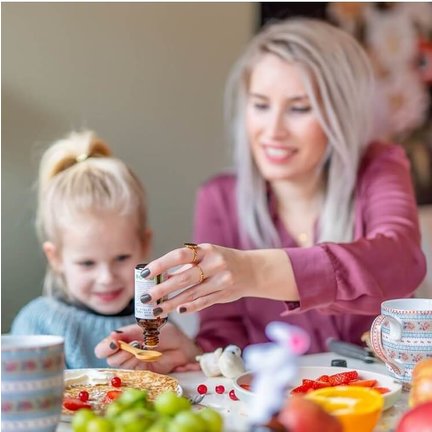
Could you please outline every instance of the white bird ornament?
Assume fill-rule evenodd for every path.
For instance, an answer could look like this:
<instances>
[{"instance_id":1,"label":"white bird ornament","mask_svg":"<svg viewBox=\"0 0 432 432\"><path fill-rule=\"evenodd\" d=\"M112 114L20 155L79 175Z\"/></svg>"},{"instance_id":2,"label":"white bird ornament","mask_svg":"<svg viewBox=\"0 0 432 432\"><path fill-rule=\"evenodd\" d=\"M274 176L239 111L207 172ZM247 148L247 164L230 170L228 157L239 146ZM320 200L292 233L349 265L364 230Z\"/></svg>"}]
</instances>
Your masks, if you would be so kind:
<instances>
[{"instance_id":1,"label":"white bird ornament","mask_svg":"<svg viewBox=\"0 0 432 432\"><path fill-rule=\"evenodd\" d=\"M205 353L196 357L204 374L208 377L223 376L230 379L236 377L245 371L244 364L241 355L241 349L235 345L229 345L224 349L218 348L213 352L209 353Z\"/></svg>"},{"instance_id":2,"label":"white bird ornament","mask_svg":"<svg viewBox=\"0 0 432 432\"><path fill-rule=\"evenodd\" d=\"M232 379L245 372L244 363L241 356L241 350L238 346L234 345L228 345L224 350L221 356L219 357L218 364L221 372L224 377Z\"/></svg>"}]
</instances>

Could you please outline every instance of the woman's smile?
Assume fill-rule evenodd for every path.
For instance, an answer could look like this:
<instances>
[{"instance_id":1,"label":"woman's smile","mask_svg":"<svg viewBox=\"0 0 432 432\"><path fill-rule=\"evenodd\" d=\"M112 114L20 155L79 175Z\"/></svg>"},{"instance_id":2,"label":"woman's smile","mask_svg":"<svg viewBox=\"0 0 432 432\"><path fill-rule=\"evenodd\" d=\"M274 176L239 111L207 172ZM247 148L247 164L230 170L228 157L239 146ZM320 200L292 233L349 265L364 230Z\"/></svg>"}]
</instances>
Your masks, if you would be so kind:
<instances>
[{"instance_id":1,"label":"woman's smile","mask_svg":"<svg viewBox=\"0 0 432 432\"><path fill-rule=\"evenodd\" d=\"M262 145L262 149L267 159L270 163L279 164L283 164L287 163L292 160L295 155L298 151L296 148L284 146Z\"/></svg>"}]
</instances>

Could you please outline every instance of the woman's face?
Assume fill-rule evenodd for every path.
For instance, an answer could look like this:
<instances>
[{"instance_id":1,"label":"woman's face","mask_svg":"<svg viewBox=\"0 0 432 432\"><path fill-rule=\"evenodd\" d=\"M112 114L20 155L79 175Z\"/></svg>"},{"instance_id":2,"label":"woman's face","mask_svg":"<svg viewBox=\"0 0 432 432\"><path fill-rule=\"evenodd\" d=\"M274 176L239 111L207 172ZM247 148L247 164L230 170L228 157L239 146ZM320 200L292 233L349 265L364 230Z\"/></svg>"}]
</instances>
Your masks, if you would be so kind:
<instances>
[{"instance_id":1,"label":"woman's face","mask_svg":"<svg viewBox=\"0 0 432 432\"><path fill-rule=\"evenodd\" d=\"M266 54L255 64L250 77L246 115L246 125L248 137L256 163L263 177L270 182L275 181L287 180L291 182L301 182L313 175L323 159L327 145L327 139L308 98L302 79L302 72L298 66L287 62L272 54Z\"/></svg>"}]
</instances>

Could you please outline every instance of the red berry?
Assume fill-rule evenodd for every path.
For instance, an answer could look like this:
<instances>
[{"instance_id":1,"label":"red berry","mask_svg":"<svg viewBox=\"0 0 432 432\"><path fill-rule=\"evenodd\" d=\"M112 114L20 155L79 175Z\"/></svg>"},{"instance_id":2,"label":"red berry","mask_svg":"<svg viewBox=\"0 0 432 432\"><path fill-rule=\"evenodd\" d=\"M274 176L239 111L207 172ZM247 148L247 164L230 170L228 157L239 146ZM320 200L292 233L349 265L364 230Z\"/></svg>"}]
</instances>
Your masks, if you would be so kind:
<instances>
[{"instance_id":1,"label":"red berry","mask_svg":"<svg viewBox=\"0 0 432 432\"><path fill-rule=\"evenodd\" d=\"M223 385L219 385L215 387L215 389L216 393L221 394L223 394L225 391L225 389Z\"/></svg>"},{"instance_id":2,"label":"red berry","mask_svg":"<svg viewBox=\"0 0 432 432\"><path fill-rule=\"evenodd\" d=\"M80 392L78 398L79 396L79 399L83 402L87 402L89 399L89 393L86 391L84 390Z\"/></svg>"},{"instance_id":3,"label":"red berry","mask_svg":"<svg viewBox=\"0 0 432 432\"><path fill-rule=\"evenodd\" d=\"M203 384L199 384L201 385L198 385L197 390L199 394L206 394L208 390L207 386Z\"/></svg>"},{"instance_id":4,"label":"red berry","mask_svg":"<svg viewBox=\"0 0 432 432\"><path fill-rule=\"evenodd\" d=\"M231 390L229 393L229 397L233 400L235 401L239 400L236 395L234 390Z\"/></svg>"},{"instance_id":5,"label":"red berry","mask_svg":"<svg viewBox=\"0 0 432 432\"><path fill-rule=\"evenodd\" d=\"M112 378L111 381L112 386L117 387L121 387L122 383L121 378L116 376Z\"/></svg>"}]
</instances>

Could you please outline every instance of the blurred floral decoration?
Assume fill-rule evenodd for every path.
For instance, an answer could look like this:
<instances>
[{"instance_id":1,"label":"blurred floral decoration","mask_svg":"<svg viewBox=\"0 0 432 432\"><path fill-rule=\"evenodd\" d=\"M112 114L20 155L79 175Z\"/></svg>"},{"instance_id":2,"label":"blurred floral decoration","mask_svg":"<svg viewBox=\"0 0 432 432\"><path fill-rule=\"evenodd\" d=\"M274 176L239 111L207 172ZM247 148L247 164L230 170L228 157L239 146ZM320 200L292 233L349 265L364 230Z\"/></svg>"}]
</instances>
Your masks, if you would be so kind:
<instances>
[{"instance_id":1,"label":"blurred floral decoration","mask_svg":"<svg viewBox=\"0 0 432 432\"><path fill-rule=\"evenodd\" d=\"M375 119L374 132L376 137L399 143L405 148L411 163L418 204L432 204L432 3L384 3L334 2L328 4L326 13L330 21L343 28L357 38L369 54L376 76L377 83L375 107Z\"/></svg>"}]
</instances>

